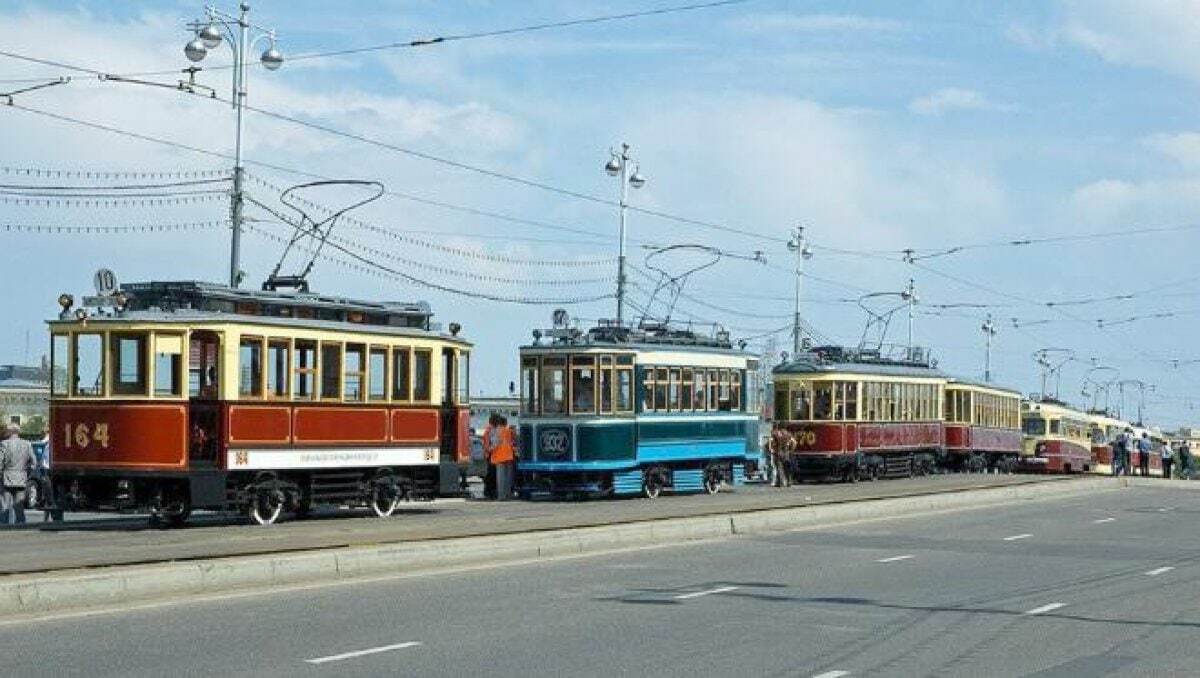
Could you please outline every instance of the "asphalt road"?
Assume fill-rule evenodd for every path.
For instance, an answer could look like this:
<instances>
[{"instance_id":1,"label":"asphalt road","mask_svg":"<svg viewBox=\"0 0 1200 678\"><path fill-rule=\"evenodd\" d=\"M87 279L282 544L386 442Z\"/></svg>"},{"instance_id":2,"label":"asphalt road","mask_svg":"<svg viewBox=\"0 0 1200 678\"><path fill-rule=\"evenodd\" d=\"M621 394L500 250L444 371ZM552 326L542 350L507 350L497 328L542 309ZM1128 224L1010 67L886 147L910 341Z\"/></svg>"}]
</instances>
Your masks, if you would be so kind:
<instances>
[{"instance_id":1,"label":"asphalt road","mask_svg":"<svg viewBox=\"0 0 1200 678\"><path fill-rule=\"evenodd\" d=\"M280 552L297 550L546 530L737 511L794 506L1033 482L1061 482L1061 476L989 475L958 474L856 484L807 484L782 490L751 484L716 495L665 495L654 501L639 498L578 501L495 502L452 500L406 504L391 518L378 519L365 510L333 510L306 520L290 520L268 527L248 525L243 517L210 513L193 518L184 529L148 529L146 516L31 524L22 529L0 530L0 575L28 572L43 572L74 568Z\"/></svg>"},{"instance_id":2,"label":"asphalt road","mask_svg":"<svg viewBox=\"0 0 1200 678\"><path fill-rule=\"evenodd\" d=\"M1200 604L1194 584L1200 574L1200 491L1137 487L1015 505L589 557L267 593L36 621L0 622L6 676L215 676L537 675L994 676L1196 675Z\"/></svg>"}]
</instances>

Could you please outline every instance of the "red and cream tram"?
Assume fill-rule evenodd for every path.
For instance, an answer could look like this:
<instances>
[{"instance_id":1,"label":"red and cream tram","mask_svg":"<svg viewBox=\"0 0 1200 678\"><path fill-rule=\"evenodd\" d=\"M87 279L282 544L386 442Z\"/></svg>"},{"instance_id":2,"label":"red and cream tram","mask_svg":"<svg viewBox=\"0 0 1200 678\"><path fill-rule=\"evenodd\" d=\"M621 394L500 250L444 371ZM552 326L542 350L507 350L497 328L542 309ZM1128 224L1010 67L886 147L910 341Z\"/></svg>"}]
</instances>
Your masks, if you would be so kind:
<instances>
[{"instance_id":1,"label":"red and cream tram","mask_svg":"<svg viewBox=\"0 0 1200 678\"><path fill-rule=\"evenodd\" d=\"M943 392L948 378L926 362L889 360L836 347L819 347L777 367L773 372L775 388L775 427L787 430L797 443L791 458L791 471L796 478L838 478L852 481L865 477L918 475L932 471L943 448Z\"/></svg>"},{"instance_id":2,"label":"red and cream tram","mask_svg":"<svg viewBox=\"0 0 1200 678\"><path fill-rule=\"evenodd\" d=\"M990 471L1009 472L1015 469L1023 445L1020 427L1020 393L990 385L953 380L945 385L944 405L946 465L951 469L978 472Z\"/></svg>"},{"instance_id":3,"label":"red and cream tram","mask_svg":"<svg viewBox=\"0 0 1200 678\"><path fill-rule=\"evenodd\" d=\"M60 296L61 316L49 322L52 341L51 439L54 451L51 473L55 499L61 507L95 510L148 510L160 523L182 523L193 509L239 510L258 524L272 523L287 509L303 514L317 504L368 506L379 516L390 515L404 498L422 499L460 490L460 470L469 457L468 414L469 344L459 337L456 323L444 334L433 325L428 304L364 302L313 294L244 290L197 282L155 282L125 285L110 298L87 300L97 308L74 308L70 294Z\"/></svg>"},{"instance_id":4,"label":"red and cream tram","mask_svg":"<svg viewBox=\"0 0 1200 678\"><path fill-rule=\"evenodd\" d=\"M1094 466L1091 419L1087 414L1056 401L1043 400L1022 402L1021 420L1024 437L1022 454L1018 466L1023 470L1050 473L1077 473L1091 471Z\"/></svg>"}]
</instances>

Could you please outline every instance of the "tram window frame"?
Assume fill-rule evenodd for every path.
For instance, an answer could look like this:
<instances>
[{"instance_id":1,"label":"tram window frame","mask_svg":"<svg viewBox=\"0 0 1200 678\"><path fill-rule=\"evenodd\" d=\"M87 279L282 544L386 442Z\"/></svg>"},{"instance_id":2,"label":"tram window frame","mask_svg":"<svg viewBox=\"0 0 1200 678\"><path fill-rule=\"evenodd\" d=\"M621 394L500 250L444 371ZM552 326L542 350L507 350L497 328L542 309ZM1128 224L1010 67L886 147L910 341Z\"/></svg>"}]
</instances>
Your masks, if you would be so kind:
<instances>
[{"instance_id":1,"label":"tram window frame","mask_svg":"<svg viewBox=\"0 0 1200 678\"><path fill-rule=\"evenodd\" d=\"M267 340L266 344L265 379L266 387L265 392L268 399L291 399L292 368L291 355L292 349L290 340L272 337Z\"/></svg>"},{"instance_id":2,"label":"tram window frame","mask_svg":"<svg viewBox=\"0 0 1200 678\"><path fill-rule=\"evenodd\" d=\"M147 361L149 332L113 332L108 335L107 347L109 354L111 395L132 396L149 396L148 359ZM132 372L122 373L128 362L132 362ZM126 357L125 350L132 343L132 354Z\"/></svg>"},{"instance_id":3,"label":"tram window frame","mask_svg":"<svg viewBox=\"0 0 1200 678\"><path fill-rule=\"evenodd\" d=\"M682 411L681 394L682 396L681 368L677 367L668 368L668 388L667 392L668 398L668 411L674 412L678 412Z\"/></svg>"},{"instance_id":4,"label":"tram window frame","mask_svg":"<svg viewBox=\"0 0 1200 678\"><path fill-rule=\"evenodd\" d=\"M463 349L457 349L454 354L456 363L455 368L455 395L454 402L458 405L468 405L470 401L470 361L471 355L470 351Z\"/></svg>"},{"instance_id":5,"label":"tram window frame","mask_svg":"<svg viewBox=\"0 0 1200 678\"><path fill-rule=\"evenodd\" d=\"M366 400L367 376L367 346L362 343L346 343L343 348L342 357L342 400L350 402L361 402ZM351 355L356 356L357 364L357 370L353 370ZM357 381L357 392L352 394L351 385Z\"/></svg>"},{"instance_id":6,"label":"tram window frame","mask_svg":"<svg viewBox=\"0 0 1200 678\"><path fill-rule=\"evenodd\" d=\"M669 368L665 367L654 367L654 411L661 412L669 411L668 390L670 381L669 378Z\"/></svg>"},{"instance_id":7,"label":"tram window frame","mask_svg":"<svg viewBox=\"0 0 1200 678\"><path fill-rule=\"evenodd\" d=\"M690 367L684 367L680 369L680 407L681 411L688 412L695 411L694 403L695 373L694 369Z\"/></svg>"},{"instance_id":8,"label":"tram window frame","mask_svg":"<svg viewBox=\"0 0 1200 678\"><path fill-rule=\"evenodd\" d=\"M305 339L296 339L292 348L292 398L298 400L313 401L317 400L319 381L318 363L319 359L319 346L317 341Z\"/></svg>"},{"instance_id":9,"label":"tram window frame","mask_svg":"<svg viewBox=\"0 0 1200 678\"><path fill-rule=\"evenodd\" d=\"M388 400L389 382L388 377L389 367L389 351L387 346L372 345L368 347L367 360L367 382L366 391L368 400L375 402L384 402ZM377 359L382 359L381 370L377 375L376 371Z\"/></svg>"},{"instance_id":10,"label":"tram window frame","mask_svg":"<svg viewBox=\"0 0 1200 678\"><path fill-rule=\"evenodd\" d=\"M260 336L244 336L239 339L238 354L238 398L262 399L264 394L265 358L265 338Z\"/></svg>"},{"instance_id":11,"label":"tram window frame","mask_svg":"<svg viewBox=\"0 0 1200 678\"><path fill-rule=\"evenodd\" d=\"M839 381L837 392L840 396L837 401L836 414L839 421L857 421L858 417L858 382L850 381Z\"/></svg>"},{"instance_id":12,"label":"tram window frame","mask_svg":"<svg viewBox=\"0 0 1200 678\"><path fill-rule=\"evenodd\" d=\"M540 413L538 405L539 401L540 379L539 358L535 356L527 356L522 358L521 365L521 414L526 415L536 415Z\"/></svg>"},{"instance_id":13,"label":"tram window frame","mask_svg":"<svg viewBox=\"0 0 1200 678\"><path fill-rule=\"evenodd\" d=\"M433 351L430 349L414 348L413 355L413 402L431 403L433 398L432 385L433 363Z\"/></svg>"},{"instance_id":14,"label":"tram window frame","mask_svg":"<svg viewBox=\"0 0 1200 678\"><path fill-rule=\"evenodd\" d=\"M773 394L773 407L775 419L785 421L793 419L790 408L790 388L788 382L778 382L774 385Z\"/></svg>"},{"instance_id":15,"label":"tram window frame","mask_svg":"<svg viewBox=\"0 0 1200 678\"><path fill-rule=\"evenodd\" d=\"M1050 419L1049 422L1048 433L1054 435L1062 435L1062 419Z\"/></svg>"},{"instance_id":16,"label":"tram window frame","mask_svg":"<svg viewBox=\"0 0 1200 678\"><path fill-rule=\"evenodd\" d=\"M708 410L708 400L707 395L708 391L707 370L703 368L695 368L694 373L693 406L694 411L703 412Z\"/></svg>"},{"instance_id":17,"label":"tram window frame","mask_svg":"<svg viewBox=\"0 0 1200 678\"><path fill-rule=\"evenodd\" d=\"M174 333L161 333L155 332L153 336L152 362L153 366L152 389L152 396L156 398L177 398L183 396L183 371L184 339L182 334ZM168 380L164 382L164 374Z\"/></svg>"},{"instance_id":18,"label":"tram window frame","mask_svg":"<svg viewBox=\"0 0 1200 678\"><path fill-rule=\"evenodd\" d=\"M633 413L635 409L634 369L632 365L632 356L628 367L621 366L620 357L618 357L617 366L614 372L615 379L614 384L614 408L616 414L626 414Z\"/></svg>"},{"instance_id":19,"label":"tram window frame","mask_svg":"<svg viewBox=\"0 0 1200 678\"><path fill-rule=\"evenodd\" d=\"M50 360L50 380L51 396L69 396L70 372L70 351L71 335L67 333L52 333Z\"/></svg>"},{"instance_id":20,"label":"tram window frame","mask_svg":"<svg viewBox=\"0 0 1200 678\"><path fill-rule=\"evenodd\" d=\"M319 347L318 372L319 400L326 401L332 401L341 400L342 382L342 352L344 347L342 342L328 341L321 341Z\"/></svg>"},{"instance_id":21,"label":"tram window frame","mask_svg":"<svg viewBox=\"0 0 1200 678\"><path fill-rule=\"evenodd\" d=\"M739 412L742 411L742 400L743 370L731 370L730 383L730 407L731 411Z\"/></svg>"},{"instance_id":22,"label":"tram window frame","mask_svg":"<svg viewBox=\"0 0 1200 678\"><path fill-rule=\"evenodd\" d=\"M392 368L390 384L391 397L394 402L408 403L412 401L412 347L399 346L392 348Z\"/></svg>"},{"instance_id":23,"label":"tram window frame","mask_svg":"<svg viewBox=\"0 0 1200 678\"><path fill-rule=\"evenodd\" d=\"M761 412L761 376L757 363L750 362L745 373L745 378L746 382L744 391L745 411L755 413Z\"/></svg>"},{"instance_id":24,"label":"tram window frame","mask_svg":"<svg viewBox=\"0 0 1200 678\"><path fill-rule=\"evenodd\" d=\"M566 416L568 412L568 395L567 372L569 368L566 356L554 355L556 356L544 356L542 360L541 379L539 386L540 394L539 399L543 414ZM546 403L556 403L555 407L548 408ZM557 388L558 393L554 393Z\"/></svg>"},{"instance_id":25,"label":"tram window frame","mask_svg":"<svg viewBox=\"0 0 1200 678\"><path fill-rule=\"evenodd\" d=\"M831 381L812 381L812 420L817 421L831 421L834 417L834 383ZM824 402L818 402L823 398Z\"/></svg>"},{"instance_id":26,"label":"tram window frame","mask_svg":"<svg viewBox=\"0 0 1200 678\"><path fill-rule=\"evenodd\" d=\"M614 413L615 405L615 372L613 356L609 355L600 355L598 362L597 380L598 412L602 415L610 415Z\"/></svg>"},{"instance_id":27,"label":"tram window frame","mask_svg":"<svg viewBox=\"0 0 1200 678\"><path fill-rule=\"evenodd\" d=\"M580 414L596 414L598 405L597 398L598 377L596 356L591 355L572 355L570 359L570 411L571 415ZM587 396L588 400L582 403L578 400L582 396ZM581 382L585 379L589 381L590 386Z\"/></svg>"},{"instance_id":28,"label":"tram window frame","mask_svg":"<svg viewBox=\"0 0 1200 678\"><path fill-rule=\"evenodd\" d=\"M803 380L793 384L789 391L789 411L792 415L792 420L805 421L812 421L812 414L813 390L811 381ZM803 407L797 406L803 402Z\"/></svg>"}]
</instances>

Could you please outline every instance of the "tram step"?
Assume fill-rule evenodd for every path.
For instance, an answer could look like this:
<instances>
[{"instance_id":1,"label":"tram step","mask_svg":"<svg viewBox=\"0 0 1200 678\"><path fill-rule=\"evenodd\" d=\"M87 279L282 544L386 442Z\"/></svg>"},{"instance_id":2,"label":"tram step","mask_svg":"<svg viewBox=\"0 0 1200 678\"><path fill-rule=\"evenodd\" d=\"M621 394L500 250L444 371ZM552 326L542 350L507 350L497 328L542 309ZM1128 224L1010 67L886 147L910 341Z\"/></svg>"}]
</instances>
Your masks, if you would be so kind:
<instances>
[{"instance_id":1,"label":"tram step","mask_svg":"<svg viewBox=\"0 0 1200 678\"><path fill-rule=\"evenodd\" d=\"M638 470L614 473L612 477L612 483L614 494L636 494L642 492L642 472Z\"/></svg>"},{"instance_id":2,"label":"tram step","mask_svg":"<svg viewBox=\"0 0 1200 678\"><path fill-rule=\"evenodd\" d=\"M701 469L689 469L687 470L677 470L673 472L673 487L675 491L683 492L690 491L699 491L703 489L704 471Z\"/></svg>"},{"instance_id":3,"label":"tram step","mask_svg":"<svg viewBox=\"0 0 1200 678\"><path fill-rule=\"evenodd\" d=\"M732 484L736 486L745 484L746 476L744 464L733 464L733 480Z\"/></svg>"},{"instance_id":4,"label":"tram step","mask_svg":"<svg viewBox=\"0 0 1200 678\"><path fill-rule=\"evenodd\" d=\"M889 456L885 458L885 474L891 476L905 476L911 474L913 456L910 454L908 455Z\"/></svg>"}]
</instances>

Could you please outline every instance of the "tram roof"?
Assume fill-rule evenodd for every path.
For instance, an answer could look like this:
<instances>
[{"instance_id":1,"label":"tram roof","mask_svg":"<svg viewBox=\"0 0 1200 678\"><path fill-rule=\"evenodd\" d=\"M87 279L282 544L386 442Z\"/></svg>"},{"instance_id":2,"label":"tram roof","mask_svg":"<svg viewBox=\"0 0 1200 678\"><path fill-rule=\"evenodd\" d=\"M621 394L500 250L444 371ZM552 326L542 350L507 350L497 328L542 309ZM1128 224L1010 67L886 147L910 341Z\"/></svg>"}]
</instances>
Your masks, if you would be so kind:
<instances>
[{"instance_id":1,"label":"tram roof","mask_svg":"<svg viewBox=\"0 0 1200 678\"><path fill-rule=\"evenodd\" d=\"M670 351L716 354L757 358L754 355L733 346L727 337L708 337L691 331L660 328L648 330L601 325L585 332L574 328L560 328L534 331L535 343L521 346L520 350L560 351L564 352L594 350L626 351L636 353ZM543 337L548 340L544 343L540 342Z\"/></svg>"},{"instance_id":2,"label":"tram roof","mask_svg":"<svg viewBox=\"0 0 1200 678\"><path fill-rule=\"evenodd\" d=\"M840 347L816 347L811 351L799 354L793 359L774 368L773 373L777 375L792 375L847 374L936 379L948 380L952 377L936 369L931 362L891 360L871 355L866 355Z\"/></svg>"},{"instance_id":3,"label":"tram roof","mask_svg":"<svg viewBox=\"0 0 1200 678\"><path fill-rule=\"evenodd\" d=\"M961 386L972 388L1008 393L1019 397L1023 395L1020 390L1006 386L955 377L950 377L947 385L948 387Z\"/></svg>"},{"instance_id":4,"label":"tram roof","mask_svg":"<svg viewBox=\"0 0 1200 678\"><path fill-rule=\"evenodd\" d=\"M124 305L87 315L88 322L229 322L409 336L437 336L464 344L469 343L455 336L443 334L439 325L431 322L432 312L427 302L370 301L298 291L269 291L237 288L200 281L155 281L121 284ZM50 322L74 322L76 318L65 314Z\"/></svg>"}]
</instances>

